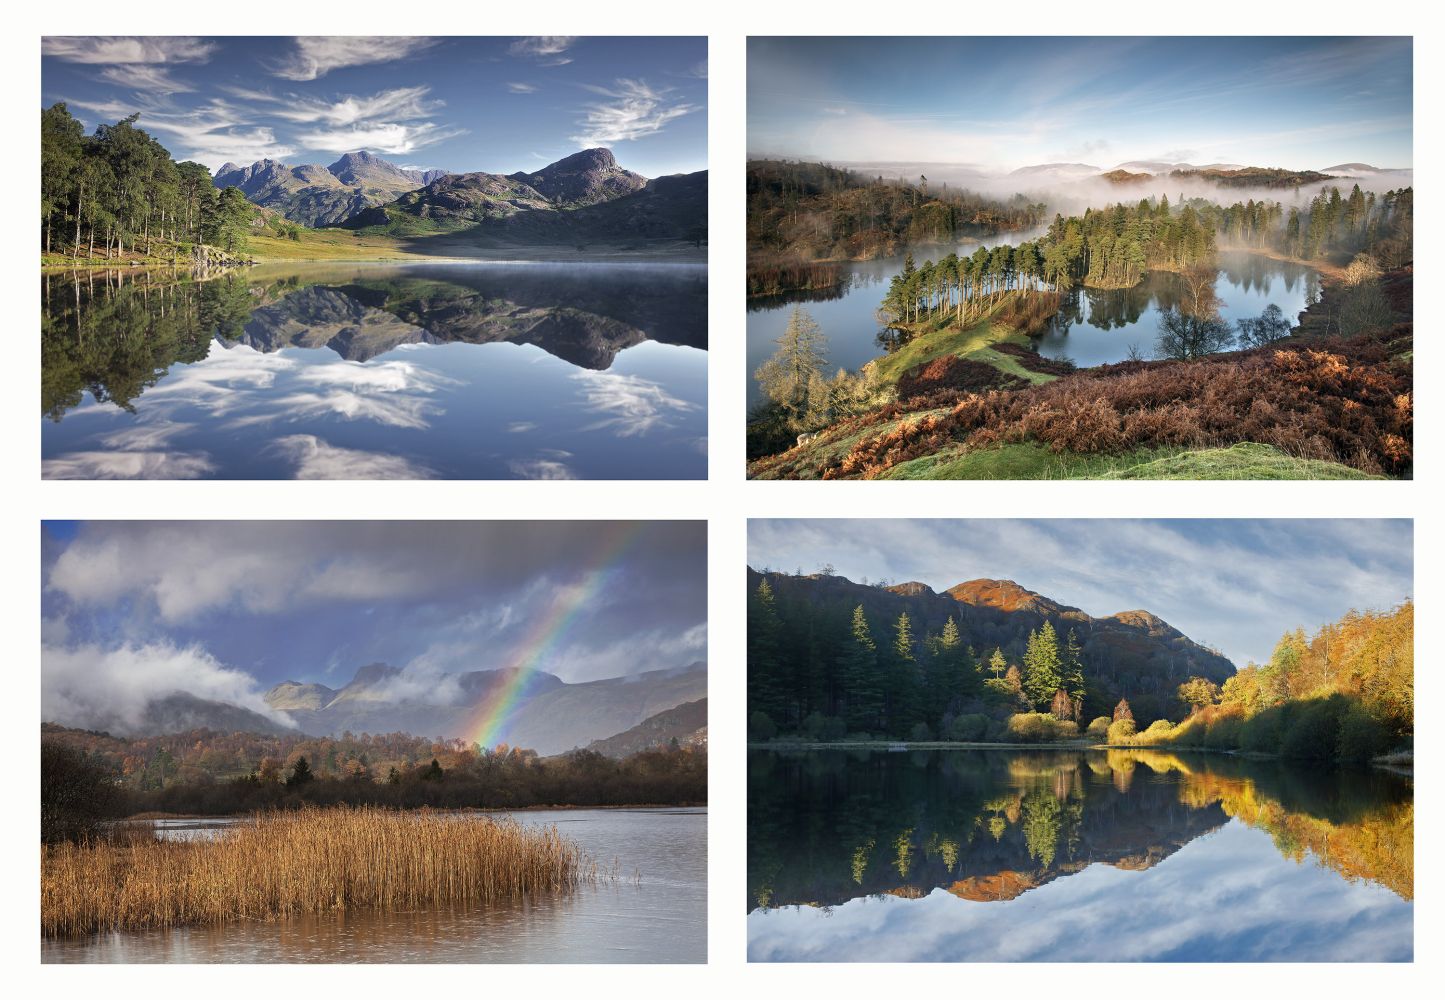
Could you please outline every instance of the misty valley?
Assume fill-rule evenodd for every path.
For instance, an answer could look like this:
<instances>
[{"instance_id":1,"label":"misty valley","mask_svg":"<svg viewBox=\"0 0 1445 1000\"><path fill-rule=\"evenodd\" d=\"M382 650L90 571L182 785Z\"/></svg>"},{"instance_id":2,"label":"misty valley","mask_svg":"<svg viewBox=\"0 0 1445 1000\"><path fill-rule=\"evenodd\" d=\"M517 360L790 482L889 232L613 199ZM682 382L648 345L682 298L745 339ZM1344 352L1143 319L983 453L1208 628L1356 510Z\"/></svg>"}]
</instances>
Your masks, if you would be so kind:
<instances>
[{"instance_id":1,"label":"misty valley","mask_svg":"<svg viewBox=\"0 0 1445 1000\"><path fill-rule=\"evenodd\" d=\"M456 264L270 265L206 276L100 270L42 275L43 474L48 478L450 478L454 479L697 478L706 474L706 268L688 264Z\"/></svg>"},{"instance_id":2,"label":"misty valley","mask_svg":"<svg viewBox=\"0 0 1445 1000\"><path fill-rule=\"evenodd\" d=\"M1413 782L1379 768L1324 769L1299 762L1145 750L858 749L749 751L748 950L753 961L1410 961L1413 957Z\"/></svg>"}]
</instances>

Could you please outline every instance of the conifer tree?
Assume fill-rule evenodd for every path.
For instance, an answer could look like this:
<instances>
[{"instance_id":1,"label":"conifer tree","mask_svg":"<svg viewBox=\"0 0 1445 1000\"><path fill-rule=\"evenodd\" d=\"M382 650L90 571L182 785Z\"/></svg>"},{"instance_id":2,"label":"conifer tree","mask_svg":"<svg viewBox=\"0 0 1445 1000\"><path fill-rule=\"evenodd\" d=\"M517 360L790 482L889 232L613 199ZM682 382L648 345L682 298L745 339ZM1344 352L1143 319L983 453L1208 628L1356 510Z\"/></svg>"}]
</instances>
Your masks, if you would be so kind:
<instances>
[{"instance_id":1,"label":"conifer tree","mask_svg":"<svg viewBox=\"0 0 1445 1000\"><path fill-rule=\"evenodd\" d=\"M1036 707L1049 704L1062 683L1061 658L1057 636L1052 623L1046 620L1038 631L1030 633L1024 660L1023 679L1023 692Z\"/></svg>"}]
</instances>

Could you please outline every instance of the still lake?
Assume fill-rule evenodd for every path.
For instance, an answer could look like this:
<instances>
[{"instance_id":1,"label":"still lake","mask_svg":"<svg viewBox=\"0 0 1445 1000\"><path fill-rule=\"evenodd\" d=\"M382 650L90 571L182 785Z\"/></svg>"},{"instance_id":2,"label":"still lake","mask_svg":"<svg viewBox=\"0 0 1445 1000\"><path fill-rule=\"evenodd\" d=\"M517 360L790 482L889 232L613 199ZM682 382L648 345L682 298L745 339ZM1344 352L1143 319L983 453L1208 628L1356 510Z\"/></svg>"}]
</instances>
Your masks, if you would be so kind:
<instances>
[{"instance_id":1,"label":"still lake","mask_svg":"<svg viewBox=\"0 0 1445 1000\"><path fill-rule=\"evenodd\" d=\"M1410 961L1413 957L1413 781L1379 769L1324 769L1308 764L1153 751L871 750L749 751L747 950L751 961Z\"/></svg>"},{"instance_id":2,"label":"still lake","mask_svg":"<svg viewBox=\"0 0 1445 1000\"><path fill-rule=\"evenodd\" d=\"M878 338L881 327L875 315L893 277L903 269L902 257L844 265L849 277L838 293L807 293L750 300L747 321L749 406L763 398L752 373L775 351L794 305L799 303L819 324L828 341L829 370L842 366L852 371L885 352ZM1152 354L1161 310L1178 304L1183 283L1177 274L1150 271L1139 285L1126 290L1071 289L1047 332L1032 341L1041 356L1071 359L1082 368L1126 360L1133 345L1147 358ZM1319 291L1318 273L1309 267L1246 252L1226 251L1217 254L1219 273L1215 289L1221 300L1220 315L1228 322L1259 315L1270 304L1277 304L1291 323ZM956 252L963 256L973 253L980 243L970 243L951 248L920 249L913 254L918 262ZM1042 235L1041 229L984 239L981 245L1013 244Z\"/></svg>"},{"instance_id":3,"label":"still lake","mask_svg":"<svg viewBox=\"0 0 1445 1000\"><path fill-rule=\"evenodd\" d=\"M42 473L45 478L694 479L706 477L707 273L702 264L421 263L260 266L197 282L148 271L42 275Z\"/></svg>"},{"instance_id":4,"label":"still lake","mask_svg":"<svg viewBox=\"0 0 1445 1000\"><path fill-rule=\"evenodd\" d=\"M563 894L532 897L518 904L318 914L269 922L239 922L220 926L106 934L80 940L41 940L44 963L701 963L706 961L706 808L547 810L517 812L511 815L524 824L553 825L605 868L616 862L617 879ZM168 837L212 836L229 821L167 821L158 833Z\"/></svg>"}]
</instances>

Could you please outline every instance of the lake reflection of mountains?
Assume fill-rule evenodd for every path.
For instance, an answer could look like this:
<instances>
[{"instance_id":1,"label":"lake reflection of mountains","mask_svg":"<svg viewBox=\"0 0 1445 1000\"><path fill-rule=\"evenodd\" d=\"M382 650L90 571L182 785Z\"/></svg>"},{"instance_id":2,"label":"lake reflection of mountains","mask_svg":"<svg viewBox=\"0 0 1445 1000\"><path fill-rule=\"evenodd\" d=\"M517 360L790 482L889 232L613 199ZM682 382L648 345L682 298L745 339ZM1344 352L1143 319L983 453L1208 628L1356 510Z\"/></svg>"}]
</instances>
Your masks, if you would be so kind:
<instances>
[{"instance_id":1,"label":"lake reflection of mountains","mask_svg":"<svg viewBox=\"0 0 1445 1000\"><path fill-rule=\"evenodd\" d=\"M1131 871L1146 871L1235 818L1270 832L1282 854L1295 860L1311 853L1348 878L1375 881L1407 900L1413 896L1413 807L1409 782L1377 771L1321 777L1287 765L1145 752L949 751L879 752L862 750L797 753L752 752L749 763L749 911L793 905L831 907L868 895L920 898L940 889L960 898L980 902L1008 900L1099 863Z\"/></svg>"},{"instance_id":2,"label":"lake reflection of mountains","mask_svg":"<svg viewBox=\"0 0 1445 1000\"><path fill-rule=\"evenodd\" d=\"M116 272L42 278L42 474L47 478L530 478L693 479L706 473L707 274L703 264L459 264L268 267L211 278Z\"/></svg>"},{"instance_id":3,"label":"lake reflection of mountains","mask_svg":"<svg viewBox=\"0 0 1445 1000\"><path fill-rule=\"evenodd\" d=\"M334 284L308 285L254 311L236 342L266 353L286 347L329 348L346 360L364 362L404 344L495 343L532 344L577 367L605 372L620 351L648 340L703 349L707 347L705 275L698 269L648 271L641 279L621 268L583 275L564 267L517 266L459 278L445 272Z\"/></svg>"}]
</instances>

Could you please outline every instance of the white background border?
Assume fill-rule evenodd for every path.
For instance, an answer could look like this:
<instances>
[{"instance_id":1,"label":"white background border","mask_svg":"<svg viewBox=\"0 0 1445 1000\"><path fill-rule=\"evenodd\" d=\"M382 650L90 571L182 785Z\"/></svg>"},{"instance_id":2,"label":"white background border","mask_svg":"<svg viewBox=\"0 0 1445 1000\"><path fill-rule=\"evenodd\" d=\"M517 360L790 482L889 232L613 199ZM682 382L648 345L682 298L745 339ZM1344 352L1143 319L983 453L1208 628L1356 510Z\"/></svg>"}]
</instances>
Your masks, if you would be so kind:
<instances>
[{"instance_id":1,"label":"white background border","mask_svg":"<svg viewBox=\"0 0 1445 1000\"><path fill-rule=\"evenodd\" d=\"M644 0L607 5L564 0L509 9L478 2L292 4L72 3L12 5L0 65L12 138L0 164L11 207L4 248L9 351L4 372L3 605L10 650L4 712L7 811L2 936L11 995L138 997L167 993L207 998L305 995L398 996L441 991L507 997L667 998L675 995L733 997L744 991L841 996L1130 996L1141 991L1180 997L1412 995L1439 976L1444 937L1440 915L1438 747L1428 707L1439 704L1441 663L1426 633L1417 680L1423 714L1418 739L1416 962L1413 966L1072 966L749 966L745 964L744 597L742 577L748 516L1113 517L1416 516L1416 596L1428 623L1440 607L1439 345L1424 322L1416 349L1418 479L1409 483L749 483L743 481L744 368L743 246L746 34L1239 34L1415 34L1417 233L1429 291L1440 280L1440 118L1445 97L1438 15L1406 1L1368 6L1331 0L1286 5L1226 0L1205 4L1035 2L989 8L962 0L892 4L669 3ZM39 36L46 34L420 34L432 29L455 34L704 34L710 36L710 483L40 483L38 310L29 209L39 176L33 117L39 103ZM707 518L709 523L711 809L708 967L423 966L63 967L37 965L38 859L33 837L38 776L39 520L93 518Z\"/></svg>"}]
</instances>

